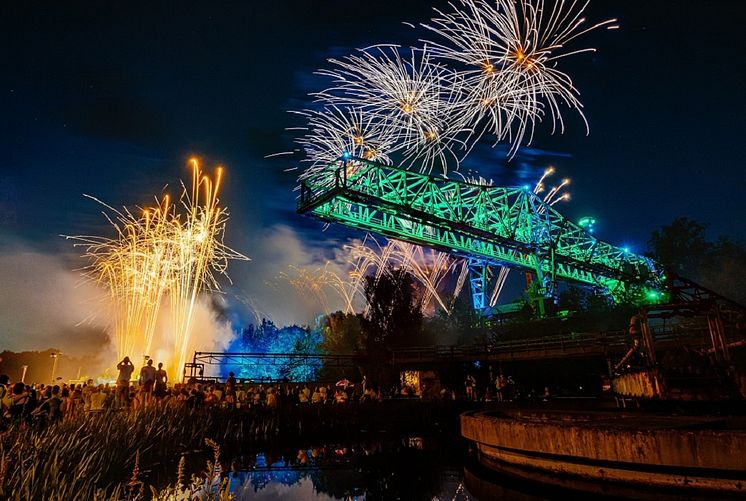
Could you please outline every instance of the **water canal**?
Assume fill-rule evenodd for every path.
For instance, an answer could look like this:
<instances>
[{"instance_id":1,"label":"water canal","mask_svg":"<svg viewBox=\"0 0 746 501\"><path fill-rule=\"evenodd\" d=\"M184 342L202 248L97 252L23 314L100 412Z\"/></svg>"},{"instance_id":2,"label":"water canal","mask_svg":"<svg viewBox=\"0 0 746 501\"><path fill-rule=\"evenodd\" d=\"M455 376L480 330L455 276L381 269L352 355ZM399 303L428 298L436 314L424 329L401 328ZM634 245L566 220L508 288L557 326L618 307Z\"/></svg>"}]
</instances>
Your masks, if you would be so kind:
<instances>
[{"instance_id":1,"label":"water canal","mask_svg":"<svg viewBox=\"0 0 746 501\"><path fill-rule=\"evenodd\" d=\"M503 475L479 466L472 447L459 433L458 418L463 406L429 408L409 402L392 403L386 413L369 420L347 416L344 427L341 422L325 422L325 426L299 433L277 434L269 440L224 441L221 445L220 475L235 499L344 500L398 499L403 500L485 500L499 499L538 500L571 499L613 499L698 500L727 499L723 496L694 496L684 491L621 488L610 483L588 493L587 486L568 481L559 486ZM203 467L208 455L195 453L190 459L190 471ZM569 402L561 403L563 408L587 408L595 403L586 401ZM169 468L165 482L173 482L173 468ZM534 407L545 409L545 403Z\"/></svg>"}]
</instances>

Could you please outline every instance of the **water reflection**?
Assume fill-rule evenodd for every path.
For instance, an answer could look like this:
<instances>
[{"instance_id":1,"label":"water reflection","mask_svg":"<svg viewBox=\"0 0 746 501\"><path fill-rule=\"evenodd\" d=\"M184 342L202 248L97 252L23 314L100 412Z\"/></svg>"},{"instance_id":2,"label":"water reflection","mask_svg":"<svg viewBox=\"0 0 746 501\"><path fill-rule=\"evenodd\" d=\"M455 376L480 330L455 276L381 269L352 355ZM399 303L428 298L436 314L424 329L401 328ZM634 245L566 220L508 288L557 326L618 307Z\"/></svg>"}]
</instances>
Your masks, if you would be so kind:
<instances>
[{"instance_id":1,"label":"water reflection","mask_svg":"<svg viewBox=\"0 0 746 501\"><path fill-rule=\"evenodd\" d=\"M267 451L238 458L231 463L230 490L237 499L276 499L321 500L337 499L352 500L383 499L432 500L476 500L464 486L459 448L446 447L419 437L406 437L401 439L386 441L379 440L345 444L330 444L279 451Z\"/></svg>"}]
</instances>

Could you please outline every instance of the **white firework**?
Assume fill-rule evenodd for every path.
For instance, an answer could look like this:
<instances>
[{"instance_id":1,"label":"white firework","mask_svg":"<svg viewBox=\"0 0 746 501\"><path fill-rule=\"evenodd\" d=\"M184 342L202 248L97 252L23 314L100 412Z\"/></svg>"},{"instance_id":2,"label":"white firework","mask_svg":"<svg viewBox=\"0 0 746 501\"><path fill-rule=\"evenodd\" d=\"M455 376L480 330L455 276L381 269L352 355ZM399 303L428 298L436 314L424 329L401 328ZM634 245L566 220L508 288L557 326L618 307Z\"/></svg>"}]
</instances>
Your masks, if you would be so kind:
<instances>
[{"instance_id":1,"label":"white firework","mask_svg":"<svg viewBox=\"0 0 746 501\"><path fill-rule=\"evenodd\" d=\"M478 126L482 120L489 120L485 126L495 137L496 143L506 138L511 142L512 155L527 136L529 145L536 125L547 113L552 119L552 132L564 130L563 107L576 110L588 129L578 92L569 75L556 68L558 59L585 52L593 52L594 48L567 49L566 44L594 29L604 26L610 29L617 27L613 19L589 26L582 15L589 2L555 0L458 0L451 13L437 11L439 16L423 26L437 34L443 41L427 41L434 55L457 63L465 67L464 74L469 96L463 108L462 119L480 131L479 137L486 131Z\"/></svg>"},{"instance_id":2,"label":"white firework","mask_svg":"<svg viewBox=\"0 0 746 501\"><path fill-rule=\"evenodd\" d=\"M381 245L373 236L367 235L364 241L360 244L344 246L350 257L348 261L354 269L349 275L358 282L357 289L364 290L363 280L367 276L371 276L376 282L385 274L389 273L390 266L408 271L422 288L422 296L419 301L423 308L431 307L436 303L445 313L450 313L450 308L442 296L440 290L447 276L454 272L458 260L448 253L426 248L409 243L393 239L387 240L385 245Z\"/></svg>"},{"instance_id":3,"label":"white firework","mask_svg":"<svg viewBox=\"0 0 746 501\"><path fill-rule=\"evenodd\" d=\"M458 75L443 65L434 63L427 49L419 50L411 49L405 58L398 46L375 46L341 59L329 60L336 68L318 72L332 79L333 86L315 95L320 101L337 106L350 106L358 109L371 119L391 124L397 151L401 153L404 163L416 163L421 171L430 172L437 162L446 174L449 160L458 163L459 156L455 150L462 145L457 137L462 131L457 125L454 112L458 103L462 100L462 81Z\"/></svg>"},{"instance_id":4,"label":"white firework","mask_svg":"<svg viewBox=\"0 0 746 501\"><path fill-rule=\"evenodd\" d=\"M307 118L306 134L295 141L301 146L310 165L300 177L304 179L323 169L332 162L343 156L350 156L387 164L390 163L389 154L396 146L396 134L389 121L380 119L357 108L341 107L330 105L321 110L307 110L296 113Z\"/></svg>"}]
</instances>

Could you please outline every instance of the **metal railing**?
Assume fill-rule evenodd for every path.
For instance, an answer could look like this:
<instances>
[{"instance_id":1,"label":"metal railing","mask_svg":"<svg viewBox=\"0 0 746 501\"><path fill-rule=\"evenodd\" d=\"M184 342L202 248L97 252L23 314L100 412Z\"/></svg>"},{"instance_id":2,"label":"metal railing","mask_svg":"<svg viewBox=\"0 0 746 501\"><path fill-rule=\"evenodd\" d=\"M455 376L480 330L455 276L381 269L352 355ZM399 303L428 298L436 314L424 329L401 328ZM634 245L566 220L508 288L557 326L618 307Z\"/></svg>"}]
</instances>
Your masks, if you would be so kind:
<instances>
[{"instance_id":1,"label":"metal railing","mask_svg":"<svg viewBox=\"0 0 746 501\"><path fill-rule=\"evenodd\" d=\"M622 354L628 350L631 343L625 330L587 333L577 333L549 336L500 340L493 343L460 346L438 345L427 347L411 347L399 348L392 351L392 361L394 365L404 363L454 361L538 359L559 357L596 356L610 356ZM697 348L707 347L709 341L707 329L686 331L667 329L653 332L657 348L664 349L685 344Z\"/></svg>"}]
</instances>

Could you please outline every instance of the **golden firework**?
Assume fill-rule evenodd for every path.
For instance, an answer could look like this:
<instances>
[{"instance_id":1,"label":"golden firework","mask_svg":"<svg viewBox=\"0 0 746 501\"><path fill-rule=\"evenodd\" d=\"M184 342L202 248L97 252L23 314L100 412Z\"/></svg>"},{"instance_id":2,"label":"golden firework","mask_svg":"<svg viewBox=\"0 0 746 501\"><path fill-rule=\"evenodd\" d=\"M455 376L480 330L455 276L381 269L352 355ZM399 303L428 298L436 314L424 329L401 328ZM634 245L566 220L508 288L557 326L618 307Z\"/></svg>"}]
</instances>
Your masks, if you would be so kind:
<instances>
[{"instance_id":1,"label":"golden firework","mask_svg":"<svg viewBox=\"0 0 746 501\"><path fill-rule=\"evenodd\" d=\"M182 193L176 205L167 194L150 208L138 208L139 217L128 209L117 210L92 197L113 213L113 217L105 212L106 217L116 231L116 237L88 236L66 237L77 241L76 246L83 246L90 265L84 269L84 275L107 288L112 307L113 336L119 360L125 356L136 357L152 354L161 304L166 297L170 306L172 330L160 337L168 339L161 350L169 354L171 359L166 361L166 366L171 368L172 376L179 374L184 366L190 345L195 309L203 290L221 291L216 275L222 274L229 280L226 272L228 259L249 259L224 245L223 240L228 214L226 208L220 206L218 195L221 187L223 170L219 166L212 177L203 173L196 159L191 159L192 185L190 191L182 184Z\"/></svg>"}]
</instances>

